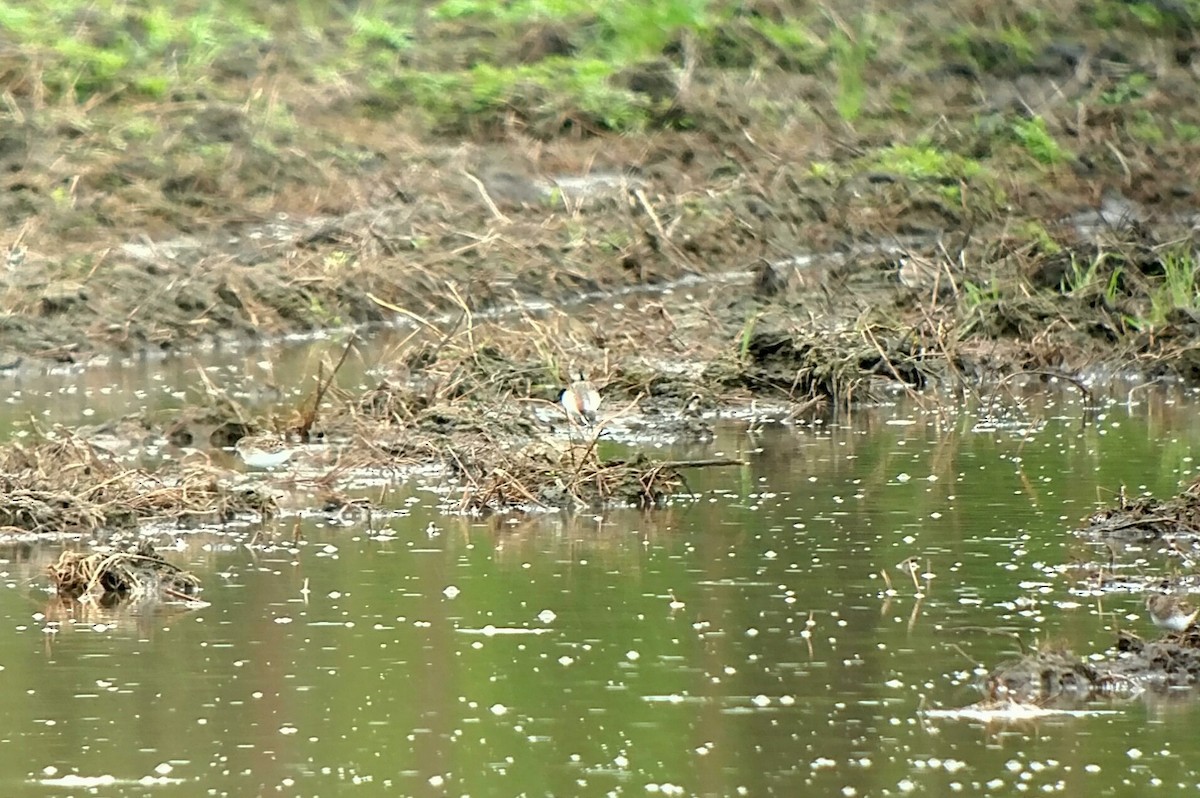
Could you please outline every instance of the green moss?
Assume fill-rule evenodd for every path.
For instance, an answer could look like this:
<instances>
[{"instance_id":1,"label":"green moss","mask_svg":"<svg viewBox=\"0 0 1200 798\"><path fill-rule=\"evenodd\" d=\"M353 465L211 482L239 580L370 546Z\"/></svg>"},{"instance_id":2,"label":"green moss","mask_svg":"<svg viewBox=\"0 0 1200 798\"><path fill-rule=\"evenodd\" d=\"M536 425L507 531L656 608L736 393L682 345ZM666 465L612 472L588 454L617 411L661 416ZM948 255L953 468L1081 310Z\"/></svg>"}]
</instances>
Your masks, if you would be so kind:
<instances>
[{"instance_id":1,"label":"green moss","mask_svg":"<svg viewBox=\"0 0 1200 798\"><path fill-rule=\"evenodd\" d=\"M1019 239L1023 239L1035 244L1042 253L1050 255L1057 254L1062 251L1062 247L1054 239L1044 226L1039 221L1031 219L1018 224L1016 231L1016 235Z\"/></svg>"},{"instance_id":2,"label":"green moss","mask_svg":"<svg viewBox=\"0 0 1200 798\"><path fill-rule=\"evenodd\" d=\"M948 179L965 180L980 174L981 168L978 162L953 153L944 152L928 144L919 144L918 146L902 145L894 145L874 155L870 160L873 167L917 180L941 180Z\"/></svg>"},{"instance_id":3,"label":"green moss","mask_svg":"<svg viewBox=\"0 0 1200 798\"><path fill-rule=\"evenodd\" d=\"M467 71L435 73L409 70L389 79L374 99L387 98L382 101L385 111L414 106L427 114L427 121L435 128L445 130L465 130L472 124L501 123L505 115L515 111L530 119L575 118L599 128L617 131L640 129L648 123L652 110L649 101L612 84L613 66L605 61L553 58L530 65L507 67L480 64Z\"/></svg>"},{"instance_id":4,"label":"green moss","mask_svg":"<svg viewBox=\"0 0 1200 798\"><path fill-rule=\"evenodd\" d=\"M1151 113L1145 110L1140 110L1134 112L1127 121L1125 127L1127 133L1135 140L1148 144L1160 144L1166 140L1166 134Z\"/></svg>"},{"instance_id":5,"label":"green moss","mask_svg":"<svg viewBox=\"0 0 1200 798\"><path fill-rule=\"evenodd\" d=\"M1102 93L1101 100L1105 105L1122 105L1142 98L1150 91L1152 81L1147 75L1135 72L1122 79L1114 88Z\"/></svg>"},{"instance_id":6,"label":"green moss","mask_svg":"<svg viewBox=\"0 0 1200 798\"><path fill-rule=\"evenodd\" d=\"M1020 144L1023 149L1038 162L1047 165L1053 165L1061 163L1068 159L1068 155L1048 131L1044 118L1037 116L1031 118L1014 120L1011 126L1011 132L1016 142Z\"/></svg>"}]
</instances>

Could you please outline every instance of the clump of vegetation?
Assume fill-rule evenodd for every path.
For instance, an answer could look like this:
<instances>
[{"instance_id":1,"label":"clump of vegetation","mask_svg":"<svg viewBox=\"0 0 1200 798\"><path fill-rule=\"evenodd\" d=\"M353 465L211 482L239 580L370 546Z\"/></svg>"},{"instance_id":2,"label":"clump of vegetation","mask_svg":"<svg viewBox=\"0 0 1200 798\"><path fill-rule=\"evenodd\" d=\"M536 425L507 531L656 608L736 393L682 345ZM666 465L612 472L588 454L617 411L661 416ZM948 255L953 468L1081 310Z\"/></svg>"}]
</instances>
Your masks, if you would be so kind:
<instances>
[{"instance_id":1,"label":"clump of vegetation","mask_svg":"<svg viewBox=\"0 0 1200 798\"><path fill-rule=\"evenodd\" d=\"M977 161L942 149L925 140L912 145L894 144L876 153L872 158L876 168L915 180L941 181L952 180L968 180L980 174L981 166Z\"/></svg>"},{"instance_id":2,"label":"clump of vegetation","mask_svg":"<svg viewBox=\"0 0 1200 798\"><path fill-rule=\"evenodd\" d=\"M0 526L12 532L40 534L93 534L102 529L129 529L153 521L173 520L183 523L222 521L250 513L270 514L276 503L268 493L254 489L234 489L221 483L219 473L205 466L186 466L173 473L168 468L156 473L123 465L112 455L71 434L60 434L27 444L13 443L0 449L0 487L6 498L0 509Z\"/></svg>"},{"instance_id":3,"label":"clump of vegetation","mask_svg":"<svg viewBox=\"0 0 1200 798\"><path fill-rule=\"evenodd\" d=\"M569 127L593 132L639 130L653 123L680 125L683 117L670 113L677 89L673 78L659 74L653 79L637 78L638 73L663 58L668 48L688 37L707 39L716 22L709 0L672 0L662 3L641 3L630 0L609 0L593 5L572 0L503 4L473 0L447 0L429 10L430 20L445 27L485 22L514 43L529 42L533 32L548 24L569 23L576 34L569 40L561 36L543 37L540 45L528 46L525 53L514 53L510 63L495 53L467 64L430 65L414 60L367 76L373 88L369 105L387 111L414 107L422 111L432 129L458 132L501 125L508 114L517 113L538 129L553 130ZM407 37L394 36L401 48L407 47Z\"/></svg>"},{"instance_id":4,"label":"clump of vegetation","mask_svg":"<svg viewBox=\"0 0 1200 798\"><path fill-rule=\"evenodd\" d=\"M1200 266L1194 253L1187 249L1177 247L1163 250L1155 259L1141 263L1118 251L1100 249L1090 257L1082 253L1071 253L1072 267L1064 284L1074 296L1100 296L1107 307L1124 307L1123 319L1133 331L1154 331L1169 323L1181 311L1192 313L1200 309Z\"/></svg>"},{"instance_id":5,"label":"clump of vegetation","mask_svg":"<svg viewBox=\"0 0 1200 798\"><path fill-rule=\"evenodd\" d=\"M476 393L462 383L437 390L437 396L388 382L374 388L346 404L354 426L351 437L355 444L346 467L441 468L458 484L444 507L455 512L478 513L541 509L584 509L615 505L658 506L685 487L679 470L688 467L732 465L735 461L658 461L640 455L629 459L603 459L597 451L598 431L571 428L549 399L509 395L500 400L484 398L493 394L489 388ZM554 426L566 434L566 441L551 435ZM538 408L545 412L539 421Z\"/></svg>"},{"instance_id":6,"label":"clump of vegetation","mask_svg":"<svg viewBox=\"0 0 1200 798\"><path fill-rule=\"evenodd\" d=\"M1029 242L1035 246L1037 251L1045 255L1055 255L1062 251L1062 247L1041 222L1032 219L1021 222L1017 227L1016 234L1018 238Z\"/></svg>"},{"instance_id":7,"label":"clump of vegetation","mask_svg":"<svg viewBox=\"0 0 1200 798\"><path fill-rule=\"evenodd\" d=\"M939 369L939 358L920 351L916 335L905 335L896 330L873 324L839 333L801 329L782 329L773 324L758 325L754 319L748 321L739 337L736 359L714 362L707 371L707 377L727 386L743 387L758 395L784 397L801 405L797 412L820 407L846 408L855 403L870 403L879 399L878 391L883 382L922 389Z\"/></svg>"},{"instance_id":8,"label":"clump of vegetation","mask_svg":"<svg viewBox=\"0 0 1200 798\"><path fill-rule=\"evenodd\" d=\"M650 508L659 506L685 486L678 469L689 463L655 461L641 454L631 459L603 460L596 454L594 440L590 443L572 444L565 447L537 442L512 451L477 451L475 459L465 460L459 455L456 476L462 484L458 509L464 512L502 511L517 508L593 509L616 504ZM706 462L700 465L735 465L736 461Z\"/></svg>"},{"instance_id":9,"label":"clump of vegetation","mask_svg":"<svg viewBox=\"0 0 1200 798\"><path fill-rule=\"evenodd\" d=\"M117 549L87 553L64 550L57 561L48 567L49 576L59 595L73 599L92 598L105 604L123 600L136 601L159 600L194 600L200 589L199 580L193 575L169 563L154 551L152 546L144 541L125 550Z\"/></svg>"},{"instance_id":10,"label":"clump of vegetation","mask_svg":"<svg viewBox=\"0 0 1200 798\"><path fill-rule=\"evenodd\" d=\"M1037 51L1035 39L1039 35L1036 24L1024 26L1002 24L995 28L964 27L952 32L945 41L950 51L963 59L981 73L1001 75L1015 75L1026 69L1034 63Z\"/></svg>"},{"instance_id":11,"label":"clump of vegetation","mask_svg":"<svg viewBox=\"0 0 1200 798\"><path fill-rule=\"evenodd\" d=\"M10 88L18 97L43 90L59 95L70 95L80 104L97 95L111 99L127 93L160 99L173 89L196 87L219 60L257 47L269 39L268 29L244 9L210 4L131 4L114 2L84 3L67 0L54 0L45 3L7 4L0 9L0 26L18 47L13 50L28 60L25 80L9 80Z\"/></svg>"},{"instance_id":12,"label":"clump of vegetation","mask_svg":"<svg viewBox=\"0 0 1200 798\"><path fill-rule=\"evenodd\" d=\"M1160 326L1177 311L1195 312L1200 308L1200 284L1197 280L1200 268L1195 252L1191 250L1175 249L1163 253L1161 259L1162 275L1150 289L1150 310L1148 316L1144 321L1144 326L1155 327Z\"/></svg>"},{"instance_id":13,"label":"clump of vegetation","mask_svg":"<svg viewBox=\"0 0 1200 798\"><path fill-rule=\"evenodd\" d=\"M1107 306L1113 306L1117 299L1123 283L1122 278L1124 268L1119 259L1110 259L1107 252L1100 252L1089 258L1082 253L1072 252L1068 254L1070 261L1070 268L1063 280L1062 288L1063 292L1078 297L1101 296Z\"/></svg>"},{"instance_id":14,"label":"clump of vegetation","mask_svg":"<svg viewBox=\"0 0 1200 798\"><path fill-rule=\"evenodd\" d=\"M1014 120L1011 126L1012 134L1017 143L1034 159L1043 165L1056 165L1067 160L1067 154L1048 130L1044 118L1040 116L1033 116L1029 118Z\"/></svg>"},{"instance_id":15,"label":"clump of vegetation","mask_svg":"<svg viewBox=\"0 0 1200 798\"><path fill-rule=\"evenodd\" d=\"M370 103L378 110L389 111L415 107L425 113L427 124L434 130L461 132L474 128L500 125L507 114L518 112L535 127L555 132L567 125L590 132L639 130L649 124L655 113L667 109L652 98L641 96L613 82L618 70L611 62L599 60L552 58L534 64L502 67L482 63L464 71L434 73L410 69L389 77L377 86Z\"/></svg>"},{"instance_id":16,"label":"clump of vegetation","mask_svg":"<svg viewBox=\"0 0 1200 798\"><path fill-rule=\"evenodd\" d=\"M1184 34L1194 29L1200 21L1200 5L1190 0L1171 3L1159 2L1111 0L1100 0L1089 5L1092 18L1097 25L1110 30L1138 26L1154 32Z\"/></svg>"}]
</instances>

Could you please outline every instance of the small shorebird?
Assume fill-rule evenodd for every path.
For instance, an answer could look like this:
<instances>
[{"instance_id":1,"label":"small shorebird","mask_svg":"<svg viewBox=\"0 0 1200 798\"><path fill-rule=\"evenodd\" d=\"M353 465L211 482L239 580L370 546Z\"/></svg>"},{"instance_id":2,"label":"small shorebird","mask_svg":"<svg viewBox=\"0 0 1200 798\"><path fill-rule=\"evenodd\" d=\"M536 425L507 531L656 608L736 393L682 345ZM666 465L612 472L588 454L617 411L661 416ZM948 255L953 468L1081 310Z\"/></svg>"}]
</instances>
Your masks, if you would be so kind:
<instances>
[{"instance_id":1,"label":"small shorebird","mask_svg":"<svg viewBox=\"0 0 1200 798\"><path fill-rule=\"evenodd\" d=\"M287 462L295 452L295 448L287 445L280 436L269 433L244 436L236 442L235 449L247 467L259 469L272 469Z\"/></svg>"},{"instance_id":2,"label":"small shorebird","mask_svg":"<svg viewBox=\"0 0 1200 798\"><path fill-rule=\"evenodd\" d=\"M561 394L560 400L569 420L573 423L589 427L593 426L596 422L597 418L596 414L602 400L598 392L591 382L579 373L576 380L571 383Z\"/></svg>"},{"instance_id":3,"label":"small shorebird","mask_svg":"<svg viewBox=\"0 0 1200 798\"><path fill-rule=\"evenodd\" d=\"M1158 627L1165 630L1178 633L1184 632L1194 624L1200 609L1195 608L1190 604L1176 597L1162 594L1152 594L1146 598L1146 607L1153 623Z\"/></svg>"}]
</instances>

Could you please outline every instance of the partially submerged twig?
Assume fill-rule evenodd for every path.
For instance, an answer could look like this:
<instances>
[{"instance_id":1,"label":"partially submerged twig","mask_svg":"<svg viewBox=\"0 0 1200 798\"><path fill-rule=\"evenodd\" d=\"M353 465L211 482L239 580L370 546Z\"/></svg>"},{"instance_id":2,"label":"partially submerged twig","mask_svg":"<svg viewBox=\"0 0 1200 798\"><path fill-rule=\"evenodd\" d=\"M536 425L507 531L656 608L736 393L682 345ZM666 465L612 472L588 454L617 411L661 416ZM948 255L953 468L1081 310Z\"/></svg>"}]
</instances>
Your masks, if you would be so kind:
<instances>
[{"instance_id":1,"label":"partially submerged twig","mask_svg":"<svg viewBox=\"0 0 1200 798\"><path fill-rule=\"evenodd\" d=\"M326 379L321 378L322 365L318 373L318 386L314 396L312 406L304 411L301 422L298 428L298 433L302 441L307 442L312 428L316 421L323 398L335 379L338 372L345 362L356 341L356 336L351 335L346 344L339 359Z\"/></svg>"}]
</instances>

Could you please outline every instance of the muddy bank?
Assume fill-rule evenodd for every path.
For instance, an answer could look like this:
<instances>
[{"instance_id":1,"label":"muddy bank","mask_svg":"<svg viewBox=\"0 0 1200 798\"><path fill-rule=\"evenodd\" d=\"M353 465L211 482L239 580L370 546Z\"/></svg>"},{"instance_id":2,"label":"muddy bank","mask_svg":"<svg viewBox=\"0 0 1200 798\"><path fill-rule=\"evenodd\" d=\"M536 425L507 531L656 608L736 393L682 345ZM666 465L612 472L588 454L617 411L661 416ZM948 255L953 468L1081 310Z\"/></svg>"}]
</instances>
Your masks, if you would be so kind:
<instances>
[{"instance_id":1,"label":"muddy bank","mask_svg":"<svg viewBox=\"0 0 1200 798\"><path fill-rule=\"evenodd\" d=\"M272 4L251 4L220 19L193 9L167 27L140 8L35 10L14 25L12 57L0 71L6 95L0 144L0 369L87 360L106 353L180 352L197 345L405 322L414 333L372 369L372 384L347 388L311 374L324 388L291 406L241 407L201 375L209 400L157 418L131 419L131 434L208 454L264 432L298 447L329 506L337 506L340 475L359 469L443 468L474 489L463 509L614 503L656 504L685 489L679 469L633 458L602 462L579 452L553 407L570 374L581 369L602 387L612 434L704 441L715 409L768 406L790 420L935 387L951 397L1012 374L1070 378L1101 368L1194 380L1198 308L1194 181L1200 105L1193 102L1193 22L1187 13L1138 14L1114 0L1088 6L1001 14L956 2L877 11L836 3L827 12L772 3L700 4L678 19L628 19L642 7L564 7L553 17L481 4L313 11L321 20L298 21ZM120 495L58 510L40 464L13 463L28 501L3 520L13 529L94 531L186 512L200 518L275 511L268 499L229 492L220 456L161 473L117 470L84 452ZM184 484L196 507L152 503Z\"/></svg>"},{"instance_id":2,"label":"muddy bank","mask_svg":"<svg viewBox=\"0 0 1200 798\"><path fill-rule=\"evenodd\" d=\"M828 14L770 3L704 5L690 19L631 21L606 5L569 10L554 19L436 3L405 18L390 10L329 11L305 25L271 4L254 4L218 20L199 12L143 41L123 31L148 29L139 8L113 14L51 12L13 28L15 46L0 81L12 100L1 112L0 165L3 169L0 362L85 361L96 353L178 349L193 342L268 336L466 309L479 312L524 296L564 302L586 293L732 271L754 272L724 315L743 326L762 306L767 317L750 354L780 358L780 335L873 326L872 337L837 355L860 364L835 397L862 396L878 371L917 387L931 370L1078 370L1097 362L1194 377L1195 259L1190 249L1199 104L1193 103L1193 22L1185 10L1139 14L1126 3L1104 0L1089 6L1000 15L961 3L920 3L901 12L832 5ZM729 377L744 386L805 397L809 378L770 372ZM694 342L710 336L702 313L682 325ZM61 44L72 36L90 43L83 50ZM164 74L155 54L179 67Z\"/></svg>"},{"instance_id":3,"label":"muddy bank","mask_svg":"<svg viewBox=\"0 0 1200 798\"><path fill-rule=\"evenodd\" d=\"M1190 556L1178 548L1181 544L1191 552L1200 541L1200 484L1194 483L1178 496L1165 500L1145 496L1129 497L1122 491L1117 504L1098 512L1089 518L1086 526L1077 532L1081 537L1100 541L1115 547L1122 547L1131 544L1156 544L1168 549L1173 548L1185 557Z\"/></svg>"},{"instance_id":4,"label":"muddy bank","mask_svg":"<svg viewBox=\"0 0 1200 798\"><path fill-rule=\"evenodd\" d=\"M1119 635L1109 657L1102 659L1081 657L1067 650L1052 649L1040 650L997 666L985 678L982 688L988 702L1009 702L1042 706L1070 706L1094 699L1135 696L1145 691L1162 692L1172 688L1195 687L1200 681L1200 634L1193 630L1183 635L1173 635L1146 642L1133 633L1126 632Z\"/></svg>"},{"instance_id":5,"label":"muddy bank","mask_svg":"<svg viewBox=\"0 0 1200 798\"><path fill-rule=\"evenodd\" d=\"M626 384L597 374L604 404L590 426L571 419L558 402L564 370L551 360L530 360L530 352L550 353L549 338L537 339L525 330L485 337L488 326L468 326L457 333L408 343L388 377L369 387L349 391L336 385L339 370L355 346L351 339L335 364L319 364L311 392L263 417L211 384L208 402L127 417L72 432L57 427L0 449L6 499L2 530L14 536L68 535L105 540L148 529L209 527L263 521L315 510L340 522L351 519L373 525L373 502L347 488L364 480L388 483L410 478L438 486L444 512L473 515L552 510L595 511L614 506L659 507L688 492L685 469L743 465L739 458L661 459L638 453L636 441L703 440L713 437L697 377L665 380L651 396L640 383ZM600 455L601 440L634 444L633 452ZM488 344L472 345L477 336Z\"/></svg>"}]
</instances>

